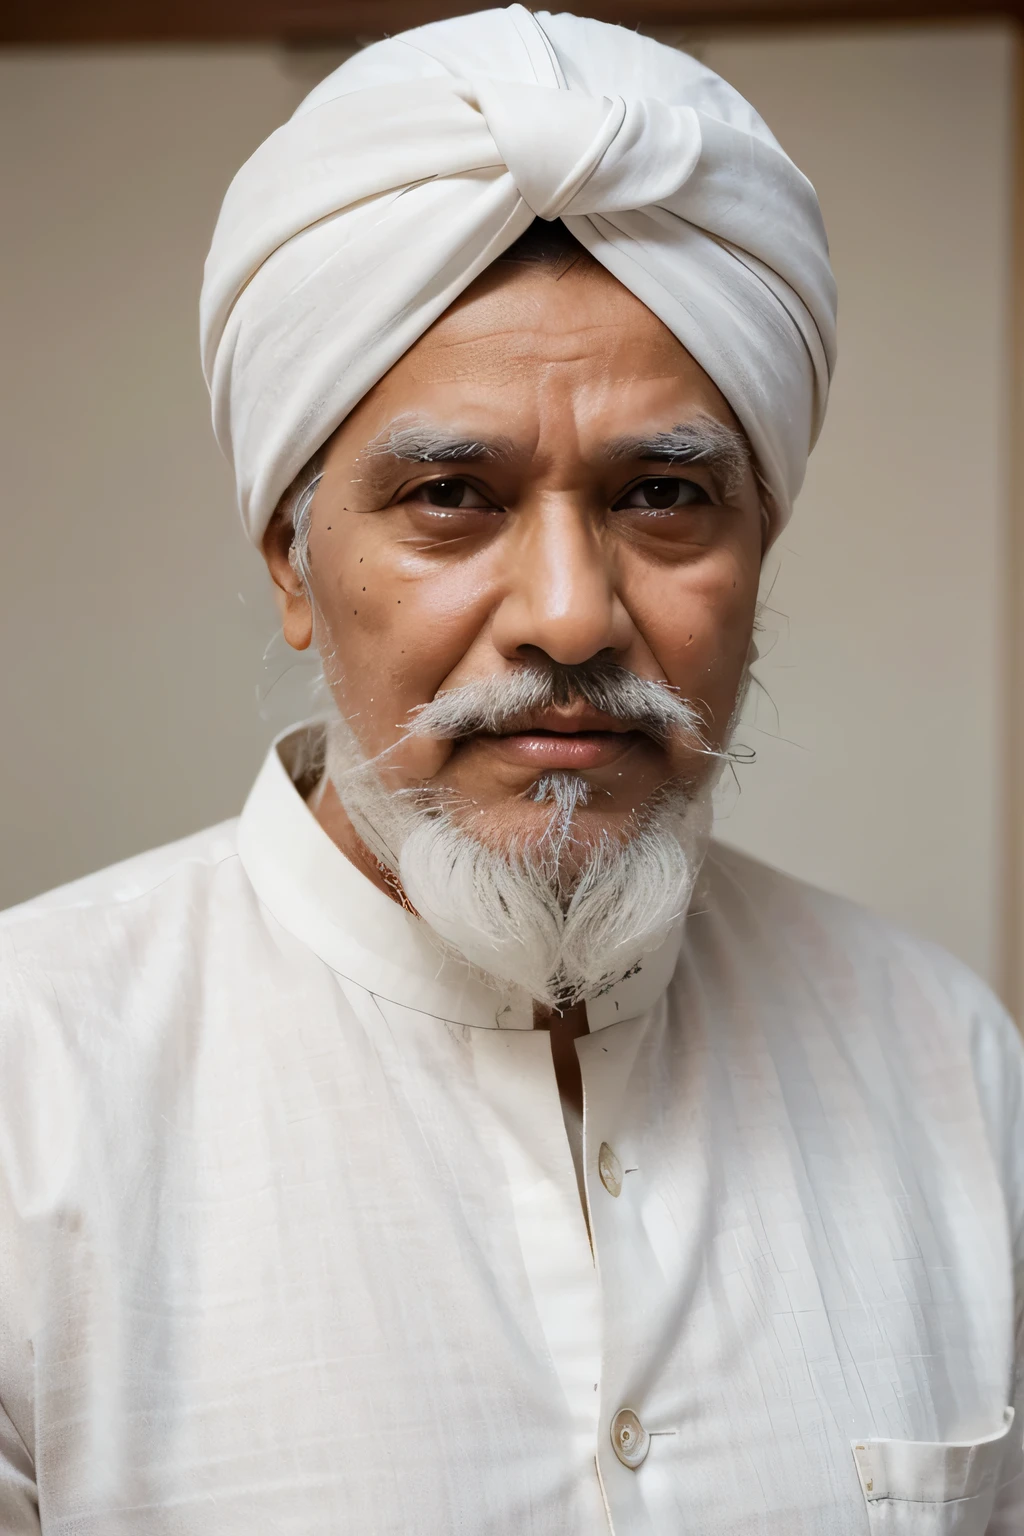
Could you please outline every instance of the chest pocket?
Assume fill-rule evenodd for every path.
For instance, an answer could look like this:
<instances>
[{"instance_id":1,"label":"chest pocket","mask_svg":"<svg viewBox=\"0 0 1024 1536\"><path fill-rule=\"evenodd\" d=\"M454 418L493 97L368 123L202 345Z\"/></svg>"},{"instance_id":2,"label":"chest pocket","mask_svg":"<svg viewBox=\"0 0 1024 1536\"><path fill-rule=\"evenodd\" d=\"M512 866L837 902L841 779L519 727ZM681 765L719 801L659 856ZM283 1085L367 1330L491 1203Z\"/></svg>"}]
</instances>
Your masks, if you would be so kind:
<instances>
[{"instance_id":1,"label":"chest pocket","mask_svg":"<svg viewBox=\"0 0 1024 1536\"><path fill-rule=\"evenodd\" d=\"M853 1453L866 1501L870 1536L976 1536L984 1536L999 1485L1004 1452L1015 1411L1007 1407L1002 1427L988 1438L972 1443L939 1443L878 1439L853 1440Z\"/></svg>"}]
</instances>

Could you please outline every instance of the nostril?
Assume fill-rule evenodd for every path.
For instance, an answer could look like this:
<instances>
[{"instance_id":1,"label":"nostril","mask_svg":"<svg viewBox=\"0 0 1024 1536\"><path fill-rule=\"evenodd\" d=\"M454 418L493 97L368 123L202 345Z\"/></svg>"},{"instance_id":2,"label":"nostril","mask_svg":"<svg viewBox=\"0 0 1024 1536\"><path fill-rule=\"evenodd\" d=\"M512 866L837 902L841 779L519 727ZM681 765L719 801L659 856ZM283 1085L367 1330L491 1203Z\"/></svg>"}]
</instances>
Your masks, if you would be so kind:
<instances>
[{"instance_id":1,"label":"nostril","mask_svg":"<svg viewBox=\"0 0 1024 1536\"><path fill-rule=\"evenodd\" d=\"M586 662L608 661L615 662L620 654L614 646L604 646L590 652L571 663L567 663L566 659L543 647L533 643L524 643L516 647L516 656L536 666L548 667L553 664L573 664L580 665Z\"/></svg>"},{"instance_id":2,"label":"nostril","mask_svg":"<svg viewBox=\"0 0 1024 1536\"><path fill-rule=\"evenodd\" d=\"M616 661L620 654L614 647L604 646L595 647L587 642L585 637L566 636L562 644L556 639L551 639L547 647L529 643L518 646L515 651L516 657L532 665L546 668L550 666L579 666L598 661Z\"/></svg>"}]
</instances>

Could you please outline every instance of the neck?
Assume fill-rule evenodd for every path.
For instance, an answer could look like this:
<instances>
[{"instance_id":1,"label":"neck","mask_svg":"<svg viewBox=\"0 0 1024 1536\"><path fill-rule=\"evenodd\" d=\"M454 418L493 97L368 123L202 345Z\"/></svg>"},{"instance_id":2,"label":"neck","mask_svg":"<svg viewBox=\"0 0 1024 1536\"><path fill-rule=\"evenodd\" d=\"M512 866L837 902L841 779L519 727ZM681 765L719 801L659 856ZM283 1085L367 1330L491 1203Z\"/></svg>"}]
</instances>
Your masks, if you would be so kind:
<instances>
[{"instance_id":1,"label":"neck","mask_svg":"<svg viewBox=\"0 0 1024 1536\"><path fill-rule=\"evenodd\" d=\"M310 795L307 804L319 824L339 849L373 885L405 910L412 911L396 877L390 873L370 851L355 830L331 780L324 773Z\"/></svg>"}]
</instances>

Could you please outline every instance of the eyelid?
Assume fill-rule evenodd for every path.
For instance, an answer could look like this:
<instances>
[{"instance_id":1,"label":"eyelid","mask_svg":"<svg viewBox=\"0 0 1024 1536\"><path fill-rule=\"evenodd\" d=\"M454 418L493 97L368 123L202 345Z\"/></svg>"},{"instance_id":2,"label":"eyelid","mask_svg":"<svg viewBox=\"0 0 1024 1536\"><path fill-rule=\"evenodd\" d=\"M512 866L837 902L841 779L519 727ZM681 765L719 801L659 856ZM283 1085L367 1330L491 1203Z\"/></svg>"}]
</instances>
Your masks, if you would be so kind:
<instances>
[{"instance_id":1,"label":"eyelid","mask_svg":"<svg viewBox=\"0 0 1024 1536\"><path fill-rule=\"evenodd\" d=\"M611 505L611 510L628 510L644 512L651 514L657 513L666 514L682 509L678 506L663 508L623 508L623 504L631 495L645 484L652 481L672 480L692 486L710 499L704 505L713 505L720 496L717 485L707 486L690 474L674 472L667 468L663 473L649 473L639 476L631 482L620 492Z\"/></svg>"},{"instance_id":2,"label":"eyelid","mask_svg":"<svg viewBox=\"0 0 1024 1536\"><path fill-rule=\"evenodd\" d=\"M481 513L490 510L504 512L505 508L493 496L491 492L467 474L447 473L435 473L409 486L399 488L395 499L400 503L407 502L415 498L430 486L446 481L462 483L470 490L482 498L484 505L448 508L426 503L432 513L453 516Z\"/></svg>"},{"instance_id":3,"label":"eyelid","mask_svg":"<svg viewBox=\"0 0 1024 1536\"><path fill-rule=\"evenodd\" d=\"M435 472L421 479L417 479L413 485L407 482L400 493L411 494L421 491L432 485L447 481L463 483L484 494L468 475L452 473L439 473Z\"/></svg>"}]
</instances>

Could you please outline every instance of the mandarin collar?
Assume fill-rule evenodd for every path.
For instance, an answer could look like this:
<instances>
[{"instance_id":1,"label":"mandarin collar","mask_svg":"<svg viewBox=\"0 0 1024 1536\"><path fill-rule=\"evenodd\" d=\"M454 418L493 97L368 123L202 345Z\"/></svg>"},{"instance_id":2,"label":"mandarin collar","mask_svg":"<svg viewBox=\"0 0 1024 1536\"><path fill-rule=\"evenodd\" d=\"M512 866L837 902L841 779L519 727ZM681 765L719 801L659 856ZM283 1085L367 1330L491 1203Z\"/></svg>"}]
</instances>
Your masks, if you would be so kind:
<instances>
[{"instance_id":1,"label":"mandarin collar","mask_svg":"<svg viewBox=\"0 0 1024 1536\"><path fill-rule=\"evenodd\" d=\"M303 735L318 728L313 722L284 732L272 745L244 807L238 827L238 854L258 897L282 927L316 953L335 973L386 1000L461 1026L530 1030L533 1025L532 1001L524 991L504 992L490 986L463 961L443 955L422 920L408 913L376 887L331 840L301 796L286 765L293 760ZM645 1014L665 991L676 965L682 934L681 922L665 943L587 1005L590 1032Z\"/></svg>"}]
</instances>

